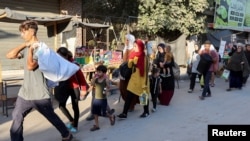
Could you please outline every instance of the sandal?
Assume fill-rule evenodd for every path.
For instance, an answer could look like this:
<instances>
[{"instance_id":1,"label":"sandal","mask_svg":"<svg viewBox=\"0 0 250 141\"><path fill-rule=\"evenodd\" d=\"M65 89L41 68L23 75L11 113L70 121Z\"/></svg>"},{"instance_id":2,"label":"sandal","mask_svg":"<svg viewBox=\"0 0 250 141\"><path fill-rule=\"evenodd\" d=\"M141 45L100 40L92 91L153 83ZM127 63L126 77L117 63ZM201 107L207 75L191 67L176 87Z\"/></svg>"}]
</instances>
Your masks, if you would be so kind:
<instances>
[{"instance_id":1,"label":"sandal","mask_svg":"<svg viewBox=\"0 0 250 141\"><path fill-rule=\"evenodd\" d=\"M63 138L62 137L62 141L71 141L73 138L73 136L70 132L69 135L67 137Z\"/></svg>"},{"instance_id":2,"label":"sandal","mask_svg":"<svg viewBox=\"0 0 250 141\"><path fill-rule=\"evenodd\" d=\"M113 126L115 123L115 116L113 115L111 119L110 117L110 124Z\"/></svg>"},{"instance_id":3,"label":"sandal","mask_svg":"<svg viewBox=\"0 0 250 141\"><path fill-rule=\"evenodd\" d=\"M93 126L90 130L91 131L95 131L100 129L98 126L94 125Z\"/></svg>"}]
</instances>

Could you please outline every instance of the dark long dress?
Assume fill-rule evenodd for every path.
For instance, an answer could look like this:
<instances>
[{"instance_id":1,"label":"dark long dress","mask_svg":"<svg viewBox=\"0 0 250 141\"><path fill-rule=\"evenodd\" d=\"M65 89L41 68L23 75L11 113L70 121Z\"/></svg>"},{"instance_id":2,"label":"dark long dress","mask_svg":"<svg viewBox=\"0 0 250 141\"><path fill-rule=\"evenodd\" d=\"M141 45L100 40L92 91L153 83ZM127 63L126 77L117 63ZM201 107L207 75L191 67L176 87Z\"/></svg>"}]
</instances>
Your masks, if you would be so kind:
<instances>
[{"instance_id":1,"label":"dark long dress","mask_svg":"<svg viewBox=\"0 0 250 141\"><path fill-rule=\"evenodd\" d=\"M165 70L168 66L170 68L170 72L171 76L169 77L163 77L161 76L162 81L161 86L162 84L162 94L159 95L159 100L161 105L165 105L167 106L169 105L172 98L174 94L175 84L175 80L172 68L174 65L174 60L172 57L172 60L170 64L167 64L164 66ZM159 66L158 62L159 63L161 59L161 58L156 58L155 63L157 63L157 66ZM161 69L161 73L163 73L163 69ZM158 55L161 56L163 55Z\"/></svg>"},{"instance_id":2,"label":"dark long dress","mask_svg":"<svg viewBox=\"0 0 250 141\"><path fill-rule=\"evenodd\" d=\"M241 89L243 80L243 72L241 71L236 71L230 70L229 81L229 88L237 88Z\"/></svg>"},{"instance_id":3,"label":"dark long dress","mask_svg":"<svg viewBox=\"0 0 250 141\"><path fill-rule=\"evenodd\" d=\"M233 53L227 66L227 70L228 69L230 70L229 81L229 88L237 88L241 89L242 88L243 78L243 69L244 67L242 63L241 65L241 62L245 62L247 66L247 60L245 56L243 51L239 52L238 53L237 51Z\"/></svg>"}]
</instances>

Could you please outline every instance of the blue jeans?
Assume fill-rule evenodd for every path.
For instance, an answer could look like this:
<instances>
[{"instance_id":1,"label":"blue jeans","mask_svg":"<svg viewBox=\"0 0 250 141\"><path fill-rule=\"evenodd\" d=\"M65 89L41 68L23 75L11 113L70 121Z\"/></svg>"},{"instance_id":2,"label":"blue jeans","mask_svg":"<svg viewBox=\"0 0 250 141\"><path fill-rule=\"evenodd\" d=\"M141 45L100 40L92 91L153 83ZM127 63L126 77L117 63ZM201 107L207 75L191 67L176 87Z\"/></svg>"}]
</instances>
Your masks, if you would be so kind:
<instances>
[{"instance_id":1,"label":"blue jeans","mask_svg":"<svg viewBox=\"0 0 250 141\"><path fill-rule=\"evenodd\" d=\"M211 78L212 72L210 71L205 72L207 73L203 73L204 81L204 88L202 94L203 97L207 96L205 95L207 94L211 94L211 92L209 82Z\"/></svg>"},{"instance_id":2,"label":"blue jeans","mask_svg":"<svg viewBox=\"0 0 250 141\"><path fill-rule=\"evenodd\" d=\"M16 104L12 114L13 121L12 124L10 131L11 141L22 141L24 140L23 135L23 122L26 115L34 108L38 110L50 123L54 125L61 134L61 135L63 138L68 136L69 134L69 132L67 128L60 118L56 115L52 106L51 100L50 99L34 100L26 100L20 97L18 97L16 101Z\"/></svg>"}]
</instances>

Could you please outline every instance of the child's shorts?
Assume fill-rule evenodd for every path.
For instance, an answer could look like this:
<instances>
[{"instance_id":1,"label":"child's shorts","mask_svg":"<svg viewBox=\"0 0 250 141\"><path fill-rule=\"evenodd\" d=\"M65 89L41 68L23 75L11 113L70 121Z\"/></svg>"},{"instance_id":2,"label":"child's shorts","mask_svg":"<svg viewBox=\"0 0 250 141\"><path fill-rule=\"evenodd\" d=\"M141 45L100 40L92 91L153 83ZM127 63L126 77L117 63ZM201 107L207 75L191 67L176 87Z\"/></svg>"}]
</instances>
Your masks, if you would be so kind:
<instances>
[{"instance_id":1,"label":"child's shorts","mask_svg":"<svg viewBox=\"0 0 250 141\"><path fill-rule=\"evenodd\" d=\"M94 99L91 111L93 115L94 114L100 116L106 116L107 110L107 99Z\"/></svg>"}]
</instances>

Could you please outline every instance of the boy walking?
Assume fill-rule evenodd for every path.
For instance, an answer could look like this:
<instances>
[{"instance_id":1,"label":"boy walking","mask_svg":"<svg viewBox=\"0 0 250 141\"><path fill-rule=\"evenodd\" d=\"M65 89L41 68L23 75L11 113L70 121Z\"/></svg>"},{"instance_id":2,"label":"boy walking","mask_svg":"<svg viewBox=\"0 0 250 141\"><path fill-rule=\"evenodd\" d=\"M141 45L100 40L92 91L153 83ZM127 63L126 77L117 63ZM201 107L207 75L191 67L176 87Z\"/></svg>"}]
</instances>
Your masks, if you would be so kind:
<instances>
[{"instance_id":1,"label":"boy walking","mask_svg":"<svg viewBox=\"0 0 250 141\"><path fill-rule=\"evenodd\" d=\"M23 123L24 119L29 112L34 108L44 116L50 123L54 125L61 134L62 138L62 141L71 141L73 137L72 135L59 117L55 113L51 101L50 96L45 77L44 77L42 72L38 68L38 61L37 63L38 58L34 55L37 50L35 48L35 44L39 41L36 35L38 28L37 22L28 20L23 22L19 27L19 31L21 32L21 36L25 42L9 51L6 55L7 59L24 58L24 81L19 91L18 96L16 101L16 105L13 111L12 116L13 120L10 132L11 141L24 141L23 134Z\"/></svg>"},{"instance_id":2,"label":"boy walking","mask_svg":"<svg viewBox=\"0 0 250 141\"><path fill-rule=\"evenodd\" d=\"M113 125L115 124L115 116L110 114L107 109L108 104L107 99L107 94L109 90L109 81L106 75L105 75L107 71L107 67L106 67L103 65L99 65L96 69L96 76L92 79L91 84L94 88L95 86L95 96L92 104L92 108L91 111L94 116L95 125L89 130L92 131L99 130L99 119L98 121L99 116L108 116L110 120L110 124Z\"/></svg>"}]
</instances>

